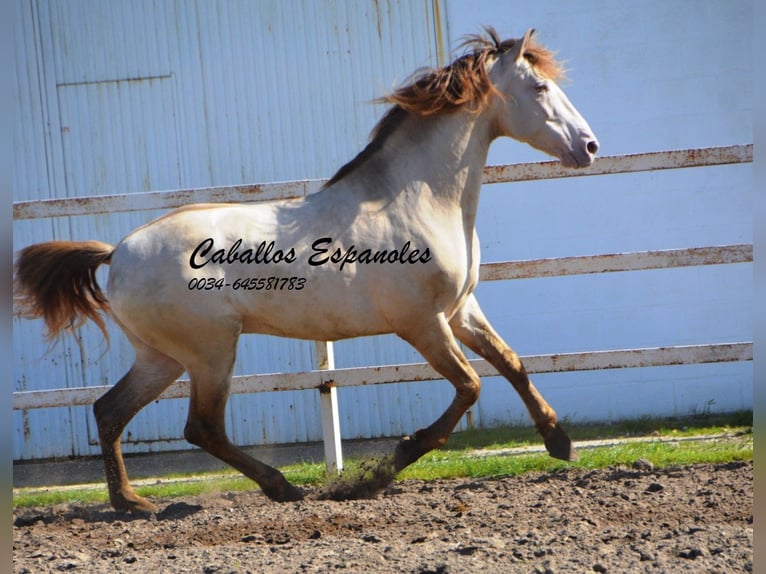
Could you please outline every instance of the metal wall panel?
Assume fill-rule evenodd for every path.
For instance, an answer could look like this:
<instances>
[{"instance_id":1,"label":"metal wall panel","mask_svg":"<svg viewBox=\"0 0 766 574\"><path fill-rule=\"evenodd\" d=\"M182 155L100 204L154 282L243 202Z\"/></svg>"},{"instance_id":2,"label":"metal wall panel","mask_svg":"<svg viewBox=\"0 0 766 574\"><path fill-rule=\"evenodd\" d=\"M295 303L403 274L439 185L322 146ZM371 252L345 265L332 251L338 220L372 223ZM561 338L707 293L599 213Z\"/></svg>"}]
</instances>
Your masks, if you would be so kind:
<instances>
[{"instance_id":1,"label":"metal wall panel","mask_svg":"<svg viewBox=\"0 0 766 574\"><path fill-rule=\"evenodd\" d=\"M177 0L122 2L36 0L22 5L16 57L21 113L16 125L15 200L68 197L329 176L363 146L383 107L370 103L418 67L437 63L433 2L282 1L188 2ZM110 324L111 341L108 349L98 330L89 324L46 351L40 322L14 320L15 390L114 384L130 367L133 352L117 328ZM228 425L233 440L241 444L278 443L320 439L317 393L295 392L254 397L237 395L230 402ZM15 413L14 459L98 453L97 436L89 407ZM51 239L97 239L113 243L161 211L16 222L13 229L16 247ZM172 400L150 405L128 426L125 452L188 447L182 437L187 401ZM313 343L247 335L240 343L235 373L274 372L313 368Z\"/></svg>"},{"instance_id":2,"label":"metal wall panel","mask_svg":"<svg viewBox=\"0 0 766 574\"><path fill-rule=\"evenodd\" d=\"M14 194L18 200L325 177L360 150L383 107L369 103L419 67L446 61L445 49L484 24L493 24L503 36L517 36L530 26L569 63L571 80L564 88L599 135L605 155L751 141L751 60L730 55L750 53L752 3L704 3L681 28L676 24L687 11L683 2L652 1L646 6L589 2L567 5L548 0L513 7L502 1L245 1L169 0L122 2L36 0L21 3L16 40L17 121L14 127ZM478 222L484 261L751 242L752 167L745 165L668 172L494 185L484 189ZM734 266L488 283L477 290L485 311L500 333L523 354L750 339L752 335L750 266ZM536 376L536 384L562 416L583 420L686 413L710 407L722 410L752 407L752 364L734 363ZM15 390L112 384L130 367L133 352L114 326L108 349L92 325L48 349L39 322L14 321ZM453 396L449 383L436 382L340 389L340 414L345 438L404 434L431 422ZM229 432L239 445L319 440L318 393L303 391L232 397L228 415ZM75 407L14 413L14 459L98 453L90 408ZM117 240L155 214L145 212L15 222L15 247L53 238ZM248 335L241 340L235 373L294 371L314 368L312 343ZM188 447L181 437L187 400L170 400L145 408L128 428L126 452ZM337 367L421 361L419 354L393 336L338 342L335 351ZM476 425L529 421L525 410L505 380L488 377L472 418ZM540 153L505 139L491 146L490 164L540 160ZM720 82L720 69L728 69L739 81Z\"/></svg>"}]
</instances>

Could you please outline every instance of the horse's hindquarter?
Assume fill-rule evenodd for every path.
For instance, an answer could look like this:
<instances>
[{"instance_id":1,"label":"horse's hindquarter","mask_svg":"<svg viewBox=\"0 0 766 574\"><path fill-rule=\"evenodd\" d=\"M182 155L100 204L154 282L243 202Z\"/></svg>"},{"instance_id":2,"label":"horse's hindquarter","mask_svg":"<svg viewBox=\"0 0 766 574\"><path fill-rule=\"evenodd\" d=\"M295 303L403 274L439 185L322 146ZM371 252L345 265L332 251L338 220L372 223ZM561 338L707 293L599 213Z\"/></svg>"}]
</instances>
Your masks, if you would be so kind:
<instances>
[{"instance_id":1,"label":"horse's hindquarter","mask_svg":"<svg viewBox=\"0 0 766 574\"><path fill-rule=\"evenodd\" d=\"M205 325L236 323L241 331L308 339L335 340L358 336L405 331L413 327L421 314L452 313L465 296L470 274L465 240L435 215L428 221L414 221L399 213L393 218L375 212L360 213L360 207L313 199L245 206L215 206L180 209L139 229L124 239L113 254L108 296L115 316L130 330L146 339L145 331L161 330L178 334Z\"/></svg>"}]
</instances>

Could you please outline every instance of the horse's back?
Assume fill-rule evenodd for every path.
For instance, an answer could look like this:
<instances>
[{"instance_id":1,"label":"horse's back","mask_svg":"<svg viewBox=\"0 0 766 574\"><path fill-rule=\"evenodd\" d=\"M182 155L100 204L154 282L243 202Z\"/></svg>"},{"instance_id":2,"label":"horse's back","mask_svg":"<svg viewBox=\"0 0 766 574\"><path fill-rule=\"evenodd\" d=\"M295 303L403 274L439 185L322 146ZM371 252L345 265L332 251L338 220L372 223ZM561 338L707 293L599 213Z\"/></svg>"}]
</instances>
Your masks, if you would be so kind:
<instances>
[{"instance_id":1,"label":"horse's back","mask_svg":"<svg viewBox=\"0 0 766 574\"><path fill-rule=\"evenodd\" d=\"M307 339L330 340L391 332L402 334L416 327L422 317L442 312L450 316L473 288L471 264L465 240L452 243L445 231L455 225L437 220L409 222L406 209L397 210L395 226L379 211L330 193L321 193L309 199L248 205L224 204L190 206L173 211L134 231L117 246L112 258L108 295L116 317L132 328L187 329L187 324L235 322L241 331Z\"/></svg>"},{"instance_id":2,"label":"horse's back","mask_svg":"<svg viewBox=\"0 0 766 574\"><path fill-rule=\"evenodd\" d=\"M310 226L316 217L304 223L298 202L276 202L256 205L200 205L178 209L136 230L121 241L113 253L108 286L108 297L116 318L131 331L171 330L186 331L189 325L235 323L241 331L310 339L337 339L389 331L388 325L380 319L371 293L359 281L350 287L355 278L353 266L344 268L310 265L311 246L319 237L319 231Z\"/></svg>"}]
</instances>

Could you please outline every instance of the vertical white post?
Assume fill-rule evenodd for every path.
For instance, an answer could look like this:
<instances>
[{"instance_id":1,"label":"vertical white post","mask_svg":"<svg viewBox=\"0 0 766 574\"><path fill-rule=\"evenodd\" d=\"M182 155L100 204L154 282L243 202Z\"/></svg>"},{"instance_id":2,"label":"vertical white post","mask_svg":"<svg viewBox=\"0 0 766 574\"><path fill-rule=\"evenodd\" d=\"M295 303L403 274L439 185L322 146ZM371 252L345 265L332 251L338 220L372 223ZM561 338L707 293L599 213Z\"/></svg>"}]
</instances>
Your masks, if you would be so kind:
<instances>
[{"instance_id":1,"label":"vertical white post","mask_svg":"<svg viewBox=\"0 0 766 574\"><path fill-rule=\"evenodd\" d=\"M328 474L338 473L343 470L343 464L337 394L337 388L330 384L320 388L320 403L325 457ZM333 342L316 341L315 345L319 370L331 370L335 368Z\"/></svg>"}]
</instances>

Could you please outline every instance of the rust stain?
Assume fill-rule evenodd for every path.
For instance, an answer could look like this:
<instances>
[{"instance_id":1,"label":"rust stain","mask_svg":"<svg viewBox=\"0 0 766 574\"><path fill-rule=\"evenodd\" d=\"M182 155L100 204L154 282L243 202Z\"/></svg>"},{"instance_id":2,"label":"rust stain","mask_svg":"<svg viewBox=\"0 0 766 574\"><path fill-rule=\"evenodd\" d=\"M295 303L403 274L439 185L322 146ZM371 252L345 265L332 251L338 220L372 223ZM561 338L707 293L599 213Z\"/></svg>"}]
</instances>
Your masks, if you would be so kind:
<instances>
[{"instance_id":1,"label":"rust stain","mask_svg":"<svg viewBox=\"0 0 766 574\"><path fill-rule=\"evenodd\" d=\"M323 381L316 387L320 393L325 394L329 394L332 388L336 386L334 379L329 379Z\"/></svg>"},{"instance_id":2,"label":"rust stain","mask_svg":"<svg viewBox=\"0 0 766 574\"><path fill-rule=\"evenodd\" d=\"M441 17L441 9L439 0L433 0L432 4L434 15L433 14L434 22L434 31L436 43L437 57L437 61L440 66L446 65L447 61L447 55L444 47Z\"/></svg>"}]
</instances>

